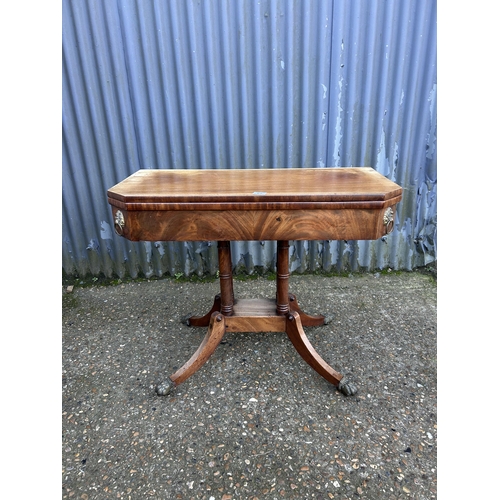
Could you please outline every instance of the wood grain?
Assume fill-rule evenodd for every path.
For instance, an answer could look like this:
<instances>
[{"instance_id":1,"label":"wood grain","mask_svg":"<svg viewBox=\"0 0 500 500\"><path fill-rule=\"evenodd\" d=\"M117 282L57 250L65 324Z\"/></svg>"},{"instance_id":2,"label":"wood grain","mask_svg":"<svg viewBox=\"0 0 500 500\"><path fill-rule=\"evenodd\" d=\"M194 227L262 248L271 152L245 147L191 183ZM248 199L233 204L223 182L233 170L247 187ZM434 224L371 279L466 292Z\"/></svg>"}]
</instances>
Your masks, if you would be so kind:
<instances>
[{"instance_id":1,"label":"wood grain","mask_svg":"<svg viewBox=\"0 0 500 500\"><path fill-rule=\"evenodd\" d=\"M168 209L173 210L183 209L182 204L204 204L207 209L217 209L219 204L227 204L244 209L245 204L266 203L322 202L385 201L401 195L402 189L397 185L369 167L340 168L260 169L196 170L140 170L108 190L109 203L121 202L129 204L129 209L154 210Z\"/></svg>"},{"instance_id":2,"label":"wood grain","mask_svg":"<svg viewBox=\"0 0 500 500\"><path fill-rule=\"evenodd\" d=\"M326 363L313 348L303 330L303 325L318 326L324 324L325 316L309 316L301 310L294 295L289 293L289 240L376 240L392 229L393 219L384 220L384 215L402 199L402 188L370 168L230 170L140 170L108 190L108 201L112 207L115 230L124 237L133 241L218 241L219 272L221 293L216 296L211 310L203 316L190 317L186 322L194 326L208 325L208 332L194 355L163 384L157 387L158 395L164 395L191 376L209 359L226 332L285 332L303 359L325 379L340 388L343 376ZM230 244L232 240L277 241L277 287L275 299L238 300L234 298ZM357 391L353 385L343 384L343 393L350 395Z\"/></svg>"},{"instance_id":3,"label":"wood grain","mask_svg":"<svg viewBox=\"0 0 500 500\"><path fill-rule=\"evenodd\" d=\"M122 211L125 221L122 235L132 241L216 241L311 240L349 240L378 239L387 233L383 218L385 209L372 210L364 209L346 209L342 210L265 210L229 211ZM113 218L117 209L113 207Z\"/></svg>"},{"instance_id":4,"label":"wood grain","mask_svg":"<svg viewBox=\"0 0 500 500\"><path fill-rule=\"evenodd\" d=\"M112 206L113 218L118 210L123 214L124 225L119 234L132 241L220 241L307 240L349 240L378 239L388 231L383 221L385 211L401 200L402 188L372 169L365 167L353 168L233 170L140 170L108 190L108 201Z\"/></svg>"}]
</instances>

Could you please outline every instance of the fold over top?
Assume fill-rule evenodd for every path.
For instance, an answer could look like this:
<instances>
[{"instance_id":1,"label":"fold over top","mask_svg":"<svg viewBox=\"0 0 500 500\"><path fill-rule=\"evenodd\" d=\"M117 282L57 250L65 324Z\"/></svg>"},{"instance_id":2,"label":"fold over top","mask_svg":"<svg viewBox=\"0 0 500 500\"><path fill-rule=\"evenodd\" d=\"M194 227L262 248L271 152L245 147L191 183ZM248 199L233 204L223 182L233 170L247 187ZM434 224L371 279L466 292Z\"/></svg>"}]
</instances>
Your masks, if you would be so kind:
<instances>
[{"instance_id":1,"label":"fold over top","mask_svg":"<svg viewBox=\"0 0 500 500\"><path fill-rule=\"evenodd\" d=\"M385 202L394 198L401 198L402 188L369 167L342 167L336 168L260 169L191 170L187 169L141 169L107 191L109 204L135 210L186 209L186 205L201 204L204 209L220 209L229 203L233 208L250 204L262 205L324 203L380 202Z\"/></svg>"}]
</instances>

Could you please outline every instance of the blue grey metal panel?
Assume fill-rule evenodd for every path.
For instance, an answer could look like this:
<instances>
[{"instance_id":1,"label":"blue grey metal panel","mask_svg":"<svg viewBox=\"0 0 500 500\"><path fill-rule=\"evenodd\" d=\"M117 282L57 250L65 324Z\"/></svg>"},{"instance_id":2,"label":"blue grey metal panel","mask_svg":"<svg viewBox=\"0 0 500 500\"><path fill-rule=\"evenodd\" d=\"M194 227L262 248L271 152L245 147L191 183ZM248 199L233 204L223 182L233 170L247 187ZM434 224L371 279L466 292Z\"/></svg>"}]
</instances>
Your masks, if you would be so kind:
<instances>
[{"instance_id":1,"label":"blue grey metal panel","mask_svg":"<svg viewBox=\"0 0 500 500\"><path fill-rule=\"evenodd\" d=\"M217 272L216 245L164 242L131 243L115 235L105 190L140 168L291 168L339 166L371 166L404 187L404 197L397 210L394 233L376 242L293 242L291 249L291 270L387 268L408 269L436 260L436 0L356 0L309 2L277 0L173 0L169 1L63 0L63 269L70 275L100 274L126 276ZM234 265L249 271L274 268L275 250L272 242L236 242L232 244Z\"/></svg>"}]
</instances>

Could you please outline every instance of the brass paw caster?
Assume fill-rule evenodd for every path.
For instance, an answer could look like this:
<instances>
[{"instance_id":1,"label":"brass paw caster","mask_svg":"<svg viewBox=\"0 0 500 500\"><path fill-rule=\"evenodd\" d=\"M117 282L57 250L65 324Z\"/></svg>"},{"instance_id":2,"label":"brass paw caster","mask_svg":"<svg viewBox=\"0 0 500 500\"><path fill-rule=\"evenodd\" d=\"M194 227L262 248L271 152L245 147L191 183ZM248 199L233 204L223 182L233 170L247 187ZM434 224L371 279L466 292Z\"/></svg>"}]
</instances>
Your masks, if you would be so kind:
<instances>
[{"instance_id":1,"label":"brass paw caster","mask_svg":"<svg viewBox=\"0 0 500 500\"><path fill-rule=\"evenodd\" d=\"M357 387L344 376L340 381L338 385L338 390L344 394L344 395L349 396L356 394L358 391Z\"/></svg>"},{"instance_id":2,"label":"brass paw caster","mask_svg":"<svg viewBox=\"0 0 500 500\"><path fill-rule=\"evenodd\" d=\"M172 389L174 389L176 385L174 383L170 378L167 378L166 380L156 386L156 393L160 396L164 396L169 394L170 393Z\"/></svg>"}]
</instances>

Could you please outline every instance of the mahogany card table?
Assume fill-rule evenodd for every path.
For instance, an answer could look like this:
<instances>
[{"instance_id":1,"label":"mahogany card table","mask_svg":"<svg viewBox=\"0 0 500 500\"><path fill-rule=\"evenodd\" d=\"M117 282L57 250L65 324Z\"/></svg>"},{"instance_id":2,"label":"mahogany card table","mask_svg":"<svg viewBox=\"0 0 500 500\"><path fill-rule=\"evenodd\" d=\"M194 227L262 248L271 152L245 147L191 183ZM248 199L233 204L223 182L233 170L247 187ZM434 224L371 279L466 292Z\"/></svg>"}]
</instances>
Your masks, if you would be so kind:
<instances>
[{"instance_id":1,"label":"mahogany card table","mask_svg":"<svg viewBox=\"0 0 500 500\"><path fill-rule=\"evenodd\" d=\"M209 327L200 347L183 366L156 387L157 395L165 395L200 369L213 353L226 332L285 332L300 355L312 368L344 394L351 395L357 392L356 386L324 361L308 340L303 327L325 325L325 316L309 316L299 306L296 296L289 292L289 240L376 240L393 230L395 205L402 199L402 188L369 167L342 167L338 168L236 169L193 170L187 169L141 169L108 190L108 201L112 209L115 232L132 241L218 241L220 293L216 295L211 309L204 316L193 316L186 321L188 325ZM277 241L276 296L271 299L239 299L234 296L230 241L249 241Z\"/></svg>"}]
</instances>

